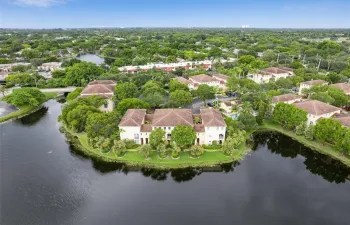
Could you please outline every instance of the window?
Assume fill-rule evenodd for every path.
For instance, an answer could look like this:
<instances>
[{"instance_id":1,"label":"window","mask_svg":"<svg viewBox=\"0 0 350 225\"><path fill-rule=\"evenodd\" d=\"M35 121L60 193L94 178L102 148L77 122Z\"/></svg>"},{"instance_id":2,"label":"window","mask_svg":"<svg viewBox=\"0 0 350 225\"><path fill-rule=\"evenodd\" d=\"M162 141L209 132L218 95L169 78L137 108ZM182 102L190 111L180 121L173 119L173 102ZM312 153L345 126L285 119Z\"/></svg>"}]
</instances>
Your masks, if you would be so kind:
<instances>
[{"instance_id":1,"label":"window","mask_svg":"<svg viewBox=\"0 0 350 225\"><path fill-rule=\"evenodd\" d=\"M219 134L219 139L223 139L224 137L224 135L223 134Z\"/></svg>"},{"instance_id":2,"label":"window","mask_svg":"<svg viewBox=\"0 0 350 225\"><path fill-rule=\"evenodd\" d=\"M171 127L168 127L168 130L171 130Z\"/></svg>"},{"instance_id":3,"label":"window","mask_svg":"<svg viewBox=\"0 0 350 225\"><path fill-rule=\"evenodd\" d=\"M134 139L139 139L139 134L134 134Z\"/></svg>"},{"instance_id":4,"label":"window","mask_svg":"<svg viewBox=\"0 0 350 225\"><path fill-rule=\"evenodd\" d=\"M164 127L164 130L166 130L166 127Z\"/></svg>"},{"instance_id":5,"label":"window","mask_svg":"<svg viewBox=\"0 0 350 225\"><path fill-rule=\"evenodd\" d=\"M171 138L171 134L167 134L167 139L170 139Z\"/></svg>"},{"instance_id":6,"label":"window","mask_svg":"<svg viewBox=\"0 0 350 225\"><path fill-rule=\"evenodd\" d=\"M108 108L108 104L104 104L104 108Z\"/></svg>"}]
</instances>

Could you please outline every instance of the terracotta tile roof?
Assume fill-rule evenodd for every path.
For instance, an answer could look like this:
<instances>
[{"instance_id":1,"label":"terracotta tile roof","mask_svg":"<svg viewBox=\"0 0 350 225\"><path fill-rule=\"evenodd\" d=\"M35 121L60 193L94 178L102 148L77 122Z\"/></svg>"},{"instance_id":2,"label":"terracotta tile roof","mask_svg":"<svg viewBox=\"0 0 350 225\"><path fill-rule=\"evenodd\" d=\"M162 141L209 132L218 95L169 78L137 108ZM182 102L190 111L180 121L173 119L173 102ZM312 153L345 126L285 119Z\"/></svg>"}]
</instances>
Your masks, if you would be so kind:
<instances>
[{"instance_id":1,"label":"terracotta tile roof","mask_svg":"<svg viewBox=\"0 0 350 225\"><path fill-rule=\"evenodd\" d=\"M222 74L213 74L215 75L211 75L215 78L216 77L220 79L226 80L227 81L229 77L229 76Z\"/></svg>"},{"instance_id":2,"label":"terracotta tile roof","mask_svg":"<svg viewBox=\"0 0 350 225\"><path fill-rule=\"evenodd\" d=\"M189 79L194 81L195 82L199 83L210 82L217 81L216 79L205 74L199 74L201 75L197 75L189 77Z\"/></svg>"},{"instance_id":3,"label":"terracotta tile roof","mask_svg":"<svg viewBox=\"0 0 350 225\"><path fill-rule=\"evenodd\" d=\"M141 126L145 117L146 113L146 109L128 109L127 111L121 120L119 124L119 126Z\"/></svg>"},{"instance_id":4,"label":"terracotta tile roof","mask_svg":"<svg viewBox=\"0 0 350 225\"><path fill-rule=\"evenodd\" d=\"M105 84L116 85L116 82L112 80L93 80L95 81L91 81L88 85L101 84Z\"/></svg>"},{"instance_id":5,"label":"terracotta tile roof","mask_svg":"<svg viewBox=\"0 0 350 225\"><path fill-rule=\"evenodd\" d=\"M280 74L287 73L291 74L293 73L293 69L288 68L284 68L270 67L271 68L266 68L258 71L257 73L263 75L267 75Z\"/></svg>"},{"instance_id":6,"label":"terracotta tile roof","mask_svg":"<svg viewBox=\"0 0 350 225\"><path fill-rule=\"evenodd\" d=\"M193 126L192 112L191 109L156 109L153 118L152 125L155 126L176 126L178 125Z\"/></svg>"},{"instance_id":7,"label":"terracotta tile roof","mask_svg":"<svg viewBox=\"0 0 350 225\"><path fill-rule=\"evenodd\" d=\"M327 113L330 113L335 112L341 110L340 108L327 104L317 100L308 100L310 101L306 101L292 104L294 105L294 106L303 110L309 113L310 114L318 116L323 115Z\"/></svg>"},{"instance_id":8,"label":"terracotta tile roof","mask_svg":"<svg viewBox=\"0 0 350 225\"><path fill-rule=\"evenodd\" d=\"M329 85L330 87L334 87L342 90L346 93L344 94L350 95L350 84L348 83L338 83Z\"/></svg>"},{"instance_id":9,"label":"terracotta tile roof","mask_svg":"<svg viewBox=\"0 0 350 225\"><path fill-rule=\"evenodd\" d=\"M195 124L194 126L194 130L197 132L205 132L205 128L203 124Z\"/></svg>"},{"instance_id":10,"label":"terracotta tile roof","mask_svg":"<svg viewBox=\"0 0 350 225\"><path fill-rule=\"evenodd\" d=\"M312 80L310 81L302 82L301 84L311 85L312 87L312 85L323 84L327 84L329 83L323 80Z\"/></svg>"},{"instance_id":11,"label":"terracotta tile roof","mask_svg":"<svg viewBox=\"0 0 350 225\"><path fill-rule=\"evenodd\" d=\"M111 98L113 95L115 84L110 84L108 80L102 80L100 81L96 81L90 82L90 84L86 87L84 89L81 93L81 97L92 95L98 95L102 96L106 98ZM109 84L101 84L104 83L105 82ZM94 82L97 82L97 84L94 84ZM98 83L101 82L103 82L102 83Z\"/></svg>"},{"instance_id":12,"label":"terracotta tile roof","mask_svg":"<svg viewBox=\"0 0 350 225\"><path fill-rule=\"evenodd\" d=\"M202 120L202 124L206 127L209 126L226 126L226 124L224 120L220 111L216 109L201 109L200 112Z\"/></svg>"},{"instance_id":13,"label":"terracotta tile roof","mask_svg":"<svg viewBox=\"0 0 350 225\"><path fill-rule=\"evenodd\" d=\"M111 99L113 96L113 94L100 94L96 93L98 94L90 94L80 95L80 98L85 98L96 95L96 96L100 96L104 98L105 99Z\"/></svg>"},{"instance_id":14,"label":"terracotta tile roof","mask_svg":"<svg viewBox=\"0 0 350 225\"><path fill-rule=\"evenodd\" d=\"M152 125L150 124L142 124L141 127L141 132L152 132Z\"/></svg>"},{"instance_id":15,"label":"terracotta tile roof","mask_svg":"<svg viewBox=\"0 0 350 225\"><path fill-rule=\"evenodd\" d=\"M334 119L340 122L343 126L350 127L350 114L335 114L335 118Z\"/></svg>"},{"instance_id":16,"label":"terracotta tile roof","mask_svg":"<svg viewBox=\"0 0 350 225\"><path fill-rule=\"evenodd\" d=\"M184 84L189 85L187 84L193 83L191 81L182 77L175 77L177 78L173 78L175 79L181 83Z\"/></svg>"},{"instance_id":17,"label":"terracotta tile roof","mask_svg":"<svg viewBox=\"0 0 350 225\"><path fill-rule=\"evenodd\" d=\"M293 94L283 94L285 95L274 96L272 99L273 102L284 102L294 100L300 99L303 97Z\"/></svg>"},{"instance_id":18,"label":"terracotta tile roof","mask_svg":"<svg viewBox=\"0 0 350 225\"><path fill-rule=\"evenodd\" d=\"M154 114L146 114L145 117L145 121L147 121L152 122L153 120L153 118Z\"/></svg>"}]
</instances>

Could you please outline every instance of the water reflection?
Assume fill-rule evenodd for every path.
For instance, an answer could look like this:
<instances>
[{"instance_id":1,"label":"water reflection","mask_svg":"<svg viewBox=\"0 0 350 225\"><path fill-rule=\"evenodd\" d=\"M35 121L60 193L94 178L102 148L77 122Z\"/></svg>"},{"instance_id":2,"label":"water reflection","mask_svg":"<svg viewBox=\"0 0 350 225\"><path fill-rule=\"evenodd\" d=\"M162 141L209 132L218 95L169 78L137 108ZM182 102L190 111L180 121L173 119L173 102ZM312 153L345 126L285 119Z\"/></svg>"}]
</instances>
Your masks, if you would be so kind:
<instances>
[{"instance_id":1,"label":"water reflection","mask_svg":"<svg viewBox=\"0 0 350 225\"><path fill-rule=\"evenodd\" d=\"M279 133L275 132L257 132L253 136L255 143L253 150L259 149L258 146L262 144L266 144L268 149L273 153L281 156L287 158L295 158L299 155L303 156L305 159L304 163L306 167L311 173L316 174L321 176L325 179L330 182L340 183L344 183L348 178L350 174L350 169L345 166L340 162L329 157L311 150L298 142L289 137Z\"/></svg>"},{"instance_id":2,"label":"water reflection","mask_svg":"<svg viewBox=\"0 0 350 225\"><path fill-rule=\"evenodd\" d=\"M40 120L42 118L46 115L48 111L48 107L42 106L39 110L21 118L18 120L16 120L16 123L19 123L23 125L30 126L37 124Z\"/></svg>"}]
</instances>

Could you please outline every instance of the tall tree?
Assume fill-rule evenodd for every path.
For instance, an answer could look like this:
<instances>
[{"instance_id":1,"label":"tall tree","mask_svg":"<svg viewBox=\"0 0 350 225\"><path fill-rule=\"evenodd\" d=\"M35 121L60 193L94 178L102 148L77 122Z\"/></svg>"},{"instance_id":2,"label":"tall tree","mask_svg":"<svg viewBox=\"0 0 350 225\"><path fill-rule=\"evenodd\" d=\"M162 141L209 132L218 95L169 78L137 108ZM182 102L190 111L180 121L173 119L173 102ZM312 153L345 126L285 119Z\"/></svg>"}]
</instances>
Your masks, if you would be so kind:
<instances>
[{"instance_id":1,"label":"tall tree","mask_svg":"<svg viewBox=\"0 0 350 225\"><path fill-rule=\"evenodd\" d=\"M189 104L193 102L193 98L190 92L189 91L181 90L177 90L175 91L170 93L169 99L171 103L174 107L182 107L187 104Z\"/></svg>"},{"instance_id":2,"label":"tall tree","mask_svg":"<svg viewBox=\"0 0 350 225\"><path fill-rule=\"evenodd\" d=\"M128 98L138 98L139 96L139 92L137 87L134 83L128 82L124 82L126 83L120 83L115 86L115 96L117 100L122 100Z\"/></svg>"},{"instance_id":3,"label":"tall tree","mask_svg":"<svg viewBox=\"0 0 350 225\"><path fill-rule=\"evenodd\" d=\"M152 131L149 137L150 137L150 146L154 149L156 149L158 145L164 142L165 136L165 131L160 128L157 128L153 130Z\"/></svg>"},{"instance_id":4,"label":"tall tree","mask_svg":"<svg viewBox=\"0 0 350 225\"><path fill-rule=\"evenodd\" d=\"M119 113L123 114L129 109L149 109L149 104L143 101L136 98L126 98L119 102L119 103L116 108Z\"/></svg>"},{"instance_id":5,"label":"tall tree","mask_svg":"<svg viewBox=\"0 0 350 225\"><path fill-rule=\"evenodd\" d=\"M199 84L197 91L196 89L196 94L204 103L205 104L207 99L211 99L215 98L215 93L213 87L210 86L206 84L201 84L200 86Z\"/></svg>"},{"instance_id":6,"label":"tall tree","mask_svg":"<svg viewBox=\"0 0 350 225\"><path fill-rule=\"evenodd\" d=\"M81 63L77 63L72 66L67 68L66 71L67 69L66 81L68 85L78 86L82 86L86 85L89 81L96 79L98 77L104 72L102 68L90 62L79 62Z\"/></svg>"},{"instance_id":7,"label":"tall tree","mask_svg":"<svg viewBox=\"0 0 350 225\"><path fill-rule=\"evenodd\" d=\"M171 133L171 140L177 144L178 146L182 148L191 146L192 144L193 146L196 137L196 133L193 128L194 127L188 126L183 126L179 125L174 128Z\"/></svg>"},{"instance_id":8,"label":"tall tree","mask_svg":"<svg viewBox=\"0 0 350 225\"><path fill-rule=\"evenodd\" d=\"M326 143L334 144L341 138L342 128L340 122L335 120L326 118L321 118L314 127L314 134L316 138L317 139L323 142L328 142Z\"/></svg>"}]
</instances>

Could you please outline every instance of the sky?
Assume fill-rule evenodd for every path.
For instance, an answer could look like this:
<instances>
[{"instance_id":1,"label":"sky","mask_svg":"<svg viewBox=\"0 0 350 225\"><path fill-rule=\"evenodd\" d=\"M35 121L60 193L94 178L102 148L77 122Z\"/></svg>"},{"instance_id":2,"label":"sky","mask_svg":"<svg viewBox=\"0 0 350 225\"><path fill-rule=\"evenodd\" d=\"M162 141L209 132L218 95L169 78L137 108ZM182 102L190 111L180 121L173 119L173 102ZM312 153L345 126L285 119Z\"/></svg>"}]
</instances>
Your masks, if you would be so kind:
<instances>
[{"instance_id":1,"label":"sky","mask_svg":"<svg viewBox=\"0 0 350 225\"><path fill-rule=\"evenodd\" d=\"M106 27L240 27L247 24L252 28L350 28L350 0L0 0L0 28L83 28Z\"/></svg>"}]
</instances>

